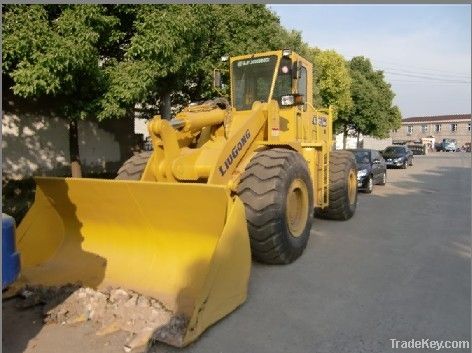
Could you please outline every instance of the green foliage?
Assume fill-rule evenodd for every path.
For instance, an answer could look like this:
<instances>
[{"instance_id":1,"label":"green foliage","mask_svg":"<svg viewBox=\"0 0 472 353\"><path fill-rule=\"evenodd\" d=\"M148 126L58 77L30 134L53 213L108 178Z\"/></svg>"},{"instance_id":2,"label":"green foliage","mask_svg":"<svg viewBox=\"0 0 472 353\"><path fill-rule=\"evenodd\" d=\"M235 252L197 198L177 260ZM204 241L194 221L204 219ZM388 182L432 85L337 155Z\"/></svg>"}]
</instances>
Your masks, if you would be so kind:
<instances>
[{"instance_id":1,"label":"green foliage","mask_svg":"<svg viewBox=\"0 0 472 353\"><path fill-rule=\"evenodd\" d=\"M212 69L217 66L222 55L239 55L247 53L290 47L296 50L304 50L307 46L303 43L300 32L287 31L280 25L278 17L263 5L205 5L146 5L137 7L134 26L135 31L125 52L123 61L114 63L109 70L108 90L100 102L102 109L98 115L100 119L122 116L137 103L146 103L155 104L163 94L179 92L189 100L206 99L215 94L212 88Z\"/></svg>"},{"instance_id":2,"label":"green foliage","mask_svg":"<svg viewBox=\"0 0 472 353\"><path fill-rule=\"evenodd\" d=\"M401 125L401 115L398 107L393 105L393 99L395 95L391 89L391 85L385 82L383 71L374 70L369 59L362 57L353 57L350 62L350 74L352 79L351 92L351 96L353 104L351 108L342 110L336 123L338 130L341 126L354 129L359 133L376 137L383 138L387 137L390 131L397 128Z\"/></svg>"},{"instance_id":3,"label":"green foliage","mask_svg":"<svg viewBox=\"0 0 472 353\"><path fill-rule=\"evenodd\" d=\"M351 83L350 73L344 58L333 50L327 50L323 51L318 49L314 49L311 51L314 67L314 87L316 87L314 94L315 105L323 107L333 106L337 111L350 109L352 105L352 101L350 93Z\"/></svg>"},{"instance_id":4,"label":"green foliage","mask_svg":"<svg viewBox=\"0 0 472 353\"><path fill-rule=\"evenodd\" d=\"M97 97L103 92L105 80L104 71L100 64L100 48L106 48L122 38L120 33L114 29L119 22L115 17L106 15L106 8L100 5L63 5L59 7L43 5L6 5L3 20L3 70L13 81L12 90L14 94L26 98L34 98L49 96L60 98L64 103L61 108L72 118L83 116L97 107Z\"/></svg>"}]
</instances>

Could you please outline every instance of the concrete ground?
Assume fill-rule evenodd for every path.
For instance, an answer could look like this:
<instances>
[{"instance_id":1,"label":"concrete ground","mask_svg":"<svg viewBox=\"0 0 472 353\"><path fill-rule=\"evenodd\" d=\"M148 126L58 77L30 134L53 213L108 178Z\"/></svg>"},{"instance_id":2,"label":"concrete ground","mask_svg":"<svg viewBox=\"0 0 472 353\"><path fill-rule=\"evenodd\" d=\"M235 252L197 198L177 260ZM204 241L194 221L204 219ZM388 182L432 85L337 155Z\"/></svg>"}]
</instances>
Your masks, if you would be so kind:
<instances>
[{"instance_id":1,"label":"concrete ground","mask_svg":"<svg viewBox=\"0 0 472 353\"><path fill-rule=\"evenodd\" d=\"M470 340L471 328L471 155L466 153L434 153L427 156L415 156L414 166L406 170L388 170L387 186L375 186L373 194L359 194L357 214L347 222L315 220L308 246L303 256L293 264L286 266L253 265L247 302L237 310L207 330L198 341L184 349L177 349L158 343L149 350L153 353L183 352L276 353L316 352L322 353L391 352L391 339ZM95 337L95 328L90 325L75 327L56 325L42 325L39 307L21 311L15 308L16 298L3 302L3 351L12 353L27 352L84 352L123 352L123 332L103 337ZM442 350L446 352L467 352L471 350ZM409 348L398 351L410 352Z\"/></svg>"}]
</instances>

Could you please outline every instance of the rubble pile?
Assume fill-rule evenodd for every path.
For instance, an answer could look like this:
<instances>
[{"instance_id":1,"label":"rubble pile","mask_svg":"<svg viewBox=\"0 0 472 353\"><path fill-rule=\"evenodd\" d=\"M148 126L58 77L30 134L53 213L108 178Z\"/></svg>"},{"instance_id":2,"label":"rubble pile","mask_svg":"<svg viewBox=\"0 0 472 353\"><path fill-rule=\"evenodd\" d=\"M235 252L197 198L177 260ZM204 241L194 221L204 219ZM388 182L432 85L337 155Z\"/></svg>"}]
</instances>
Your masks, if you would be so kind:
<instances>
[{"instance_id":1,"label":"rubble pile","mask_svg":"<svg viewBox=\"0 0 472 353\"><path fill-rule=\"evenodd\" d=\"M183 315L174 316L172 312L168 310L156 299L139 294L133 291L120 288L111 288L104 290L95 290L91 288L74 285L68 285L59 287L45 287L41 286L27 287L23 292L25 299L23 307L39 304L44 304L43 312L45 316L44 320L46 323L73 324L88 321L98 324L97 335L103 335L122 330L131 333L128 341L124 347L125 351L130 351L135 348L145 345L151 340L169 341L182 338L187 327L188 321Z\"/></svg>"}]
</instances>

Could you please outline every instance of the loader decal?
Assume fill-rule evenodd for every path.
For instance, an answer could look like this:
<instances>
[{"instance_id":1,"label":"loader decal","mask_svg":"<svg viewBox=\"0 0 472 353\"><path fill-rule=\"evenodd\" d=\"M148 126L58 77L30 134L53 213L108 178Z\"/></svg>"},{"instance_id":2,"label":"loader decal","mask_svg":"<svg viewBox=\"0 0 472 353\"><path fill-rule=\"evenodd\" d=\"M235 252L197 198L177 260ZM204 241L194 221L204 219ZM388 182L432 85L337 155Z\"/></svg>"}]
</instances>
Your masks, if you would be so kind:
<instances>
[{"instance_id":1,"label":"loader decal","mask_svg":"<svg viewBox=\"0 0 472 353\"><path fill-rule=\"evenodd\" d=\"M241 137L240 141L233 147L231 152L226 159L223 164L218 167L218 169L222 177L225 174L239 154L242 149L249 139L251 135L249 130L246 130L245 134Z\"/></svg>"}]
</instances>

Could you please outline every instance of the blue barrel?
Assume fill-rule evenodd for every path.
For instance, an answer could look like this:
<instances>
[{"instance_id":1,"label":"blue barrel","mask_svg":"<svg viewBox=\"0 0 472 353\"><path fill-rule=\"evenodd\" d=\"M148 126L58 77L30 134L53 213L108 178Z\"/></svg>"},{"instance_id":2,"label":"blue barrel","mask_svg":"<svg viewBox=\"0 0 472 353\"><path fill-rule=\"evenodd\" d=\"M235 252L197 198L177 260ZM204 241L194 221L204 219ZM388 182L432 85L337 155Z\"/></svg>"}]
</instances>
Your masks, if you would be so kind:
<instances>
[{"instance_id":1,"label":"blue barrel","mask_svg":"<svg viewBox=\"0 0 472 353\"><path fill-rule=\"evenodd\" d=\"M20 270L20 259L19 254L16 249L15 234L15 220L10 216L2 212L2 290L14 282L17 278L19 274Z\"/></svg>"}]
</instances>

